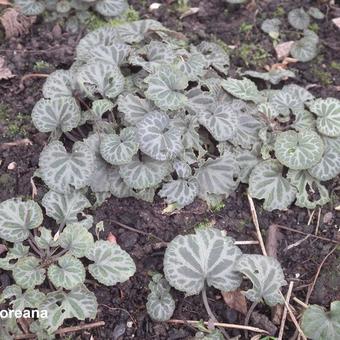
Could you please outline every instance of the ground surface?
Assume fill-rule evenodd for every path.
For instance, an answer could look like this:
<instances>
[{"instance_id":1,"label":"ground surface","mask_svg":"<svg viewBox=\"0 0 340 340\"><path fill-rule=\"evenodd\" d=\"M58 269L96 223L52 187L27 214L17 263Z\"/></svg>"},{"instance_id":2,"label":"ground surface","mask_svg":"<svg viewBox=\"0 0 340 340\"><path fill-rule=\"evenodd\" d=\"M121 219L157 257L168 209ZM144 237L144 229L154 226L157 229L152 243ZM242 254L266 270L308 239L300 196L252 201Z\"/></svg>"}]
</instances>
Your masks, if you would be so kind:
<instances>
[{"instance_id":1,"label":"ground surface","mask_svg":"<svg viewBox=\"0 0 340 340\"><path fill-rule=\"evenodd\" d=\"M199 200L176 215L163 215L164 203L158 200L154 205L132 199L111 199L94 212L96 221L104 220L105 226L104 238L110 231L117 237L118 243L135 258L138 272L132 279L113 288L98 286L93 287L100 303L98 319L106 321L106 326L91 332L84 332L81 337L88 340L91 335L98 339L186 339L195 333L191 327L153 323L146 313L145 306L150 271L162 271L162 260L165 248L161 241L167 242L180 233L187 233L200 223L215 223L216 227L224 229L237 240L257 240L244 187L240 187L225 203L225 207L217 212L209 212L204 204ZM37 22L29 35L1 43L0 55L5 57L16 78L0 82L0 201L19 195L29 196L31 192L30 179L37 167L39 154L47 140L46 136L37 132L30 123L30 113L34 104L41 96L41 88L44 78L31 78L20 84L22 76L32 73L49 73L57 68L68 68L72 61L75 47L82 34L69 35L57 29ZM263 19L281 15L284 21L286 11L301 5L316 4L326 13L326 6L314 1L273 1L261 7L230 7L222 0L200 1L190 0L190 6L201 8L197 14L180 19L180 15L187 10L175 1L164 1L160 9L151 13L148 9L152 1L141 1L131 0L131 4L141 13L141 18L156 18L166 26L185 33L192 41L216 40L225 46L236 46L231 55L232 63L231 75L236 74L238 68L262 71L265 64L271 65L277 62L270 38L258 29ZM289 247L306 236L281 228L278 239L277 256L284 269L287 281L295 281L293 295L303 301L321 262L335 244L315 237L309 237L300 244ZM309 63L299 63L291 67L298 75L294 82L303 86L313 85L310 90L318 96L331 96L339 98L340 72L336 67L340 48L339 33L331 22L331 18L340 15L329 10L328 19L319 23L319 35L321 39L321 48L319 57ZM275 223L307 233L314 233L316 228L319 236L339 241L340 216L336 216L335 205L339 205L339 178L328 185L332 195L332 203L316 211L309 227L307 223L311 212L294 207L286 211L270 213L262 211L260 202L255 202L263 235L266 239L269 226ZM331 300L340 299L340 254L334 252L324 264L309 301L328 307ZM186 297L173 291L177 304L174 319L208 320L200 297ZM226 306L218 291L211 289L209 293L210 304L220 322L244 324L244 316ZM259 305L250 324L270 331L279 325L273 323L270 309ZM33 145L4 147L1 143L13 141L25 137L29 138ZM258 245L240 247L244 252L261 253ZM117 221L133 227L149 236L127 230L117 225ZM286 338L294 333L293 324L288 320ZM41 182L36 181L39 197L45 190ZM295 36L287 26L284 32L289 40ZM237 331L228 331L230 335L241 335L241 339L245 339L244 333ZM2 273L0 278L3 284L8 278ZM64 326L75 324L71 321ZM48 63L42 66L41 61Z\"/></svg>"}]
</instances>

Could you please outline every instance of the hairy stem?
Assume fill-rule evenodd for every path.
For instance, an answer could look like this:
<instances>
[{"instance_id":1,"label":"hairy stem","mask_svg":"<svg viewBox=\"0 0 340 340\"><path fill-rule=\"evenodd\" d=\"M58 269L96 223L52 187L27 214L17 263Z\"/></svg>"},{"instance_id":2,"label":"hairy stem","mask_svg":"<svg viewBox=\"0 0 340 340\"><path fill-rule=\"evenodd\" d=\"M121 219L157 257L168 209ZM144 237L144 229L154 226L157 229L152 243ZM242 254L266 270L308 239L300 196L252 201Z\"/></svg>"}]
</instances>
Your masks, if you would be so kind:
<instances>
[{"instance_id":1,"label":"hairy stem","mask_svg":"<svg viewBox=\"0 0 340 340\"><path fill-rule=\"evenodd\" d=\"M206 292L206 287L204 284L204 287L202 291L202 297L204 305L210 320L211 320L215 323L219 322L218 321L211 309L209 305L209 304ZM226 339L230 339L229 335L226 332L223 328L219 327L218 327L219 329Z\"/></svg>"}]
</instances>

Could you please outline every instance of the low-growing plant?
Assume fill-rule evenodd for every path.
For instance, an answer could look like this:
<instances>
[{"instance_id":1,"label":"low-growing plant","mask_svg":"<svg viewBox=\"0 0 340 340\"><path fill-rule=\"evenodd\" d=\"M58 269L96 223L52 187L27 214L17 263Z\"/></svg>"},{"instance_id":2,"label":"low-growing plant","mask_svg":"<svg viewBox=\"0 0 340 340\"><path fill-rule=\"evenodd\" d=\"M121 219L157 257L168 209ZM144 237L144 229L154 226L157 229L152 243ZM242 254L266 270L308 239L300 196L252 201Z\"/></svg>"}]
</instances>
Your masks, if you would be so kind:
<instances>
[{"instance_id":1,"label":"low-growing plant","mask_svg":"<svg viewBox=\"0 0 340 340\"><path fill-rule=\"evenodd\" d=\"M43 14L45 15L45 20L50 21L61 19L66 20L66 29L75 32L79 29L80 25L84 25L89 20L91 15L90 10L93 10L104 17L111 18L122 15L128 8L128 4L126 0L14 0L14 2L20 9L24 15L31 16L35 16Z\"/></svg>"},{"instance_id":2,"label":"low-growing plant","mask_svg":"<svg viewBox=\"0 0 340 340\"><path fill-rule=\"evenodd\" d=\"M203 228L195 230L195 234L179 235L168 244L164 257L164 268L165 280L160 274L154 275L149 287L151 291L148 297L147 310L151 318L157 321L164 321L170 319L175 309L175 303L169 292L171 286L184 293L188 296L201 293L204 304L210 319L216 322L215 317L212 313L207 300L206 289L212 287L225 292L233 291L240 287L243 275L252 282L253 287L244 293L246 297L254 303L264 302L270 306L283 303L283 298L280 292L281 287L286 284L283 272L279 263L275 258L267 256L247 254L242 254L241 250L235 245L233 239L226 236L224 232L215 228ZM217 332L216 336L221 334Z\"/></svg>"},{"instance_id":3,"label":"low-growing plant","mask_svg":"<svg viewBox=\"0 0 340 340\"><path fill-rule=\"evenodd\" d=\"M219 45L203 41L197 46L190 45L182 36L165 28L158 22L151 20L142 20L115 27L106 27L90 33L81 40L77 48L76 60L69 70L58 70L50 75L43 87L44 98L38 101L32 112L33 123L41 132L51 132L50 142L41 153L38 174L52 191L66 196L74 191L90 187L100 203L111 194L119 198L134 197L152 202L156 193L174 208L181 208L191 203L198 197L207 201L209 205L216 206L242 183L249 183L249 191L252 197L264 200L265 210L285 209L295 201L298 206L312 209L329 201L328 190L321 183L337 176L340 172L340 101L334 98L318 99L302 87L291 84L279 89L259 90L254 82L246 78L238 79L228 78L229 56ZM63 133L71 140L78 140L68 151L59 139Z\"/></svg>"},{"instance_id":4,"label":"low-growing plant","mask_svg":"<svg viewBox=\"0 0 340 340\"><path fill-rule=\"evenodd\" d=\"M136 269L134 262L130 256L116 244L101 240L95 240L89 230L92 226L93 218L88 216L82 221L77 221L77 216L89 203L86 198L79 193L75 193L62 197L55 193L49 193L44 197L43 204L48 215L54 218L59 225L57 233L52 237L52 230L43 226L43 214L39 205L31 200L10 199L0 203L0 238L7 242L8 248L5 257L0 258L0 269L11 272L15 283L6 287L0 297L1 302L8 302L15 311L23 311L27 309L39 310L38 317L30 326L30 331L42 339L54 339L53 335L66 319L75 318L79 320L94 319L97 313L97 302L95 294L88 289L85 284L85 279L88 273L100 283L109 286L128 280L134 273ZM20 330L13 318L3 322L0 328L1 339L11 339L11 335L19 334ZM81 259L89 263L86 267Z\"/></svg>"}]
</instances>

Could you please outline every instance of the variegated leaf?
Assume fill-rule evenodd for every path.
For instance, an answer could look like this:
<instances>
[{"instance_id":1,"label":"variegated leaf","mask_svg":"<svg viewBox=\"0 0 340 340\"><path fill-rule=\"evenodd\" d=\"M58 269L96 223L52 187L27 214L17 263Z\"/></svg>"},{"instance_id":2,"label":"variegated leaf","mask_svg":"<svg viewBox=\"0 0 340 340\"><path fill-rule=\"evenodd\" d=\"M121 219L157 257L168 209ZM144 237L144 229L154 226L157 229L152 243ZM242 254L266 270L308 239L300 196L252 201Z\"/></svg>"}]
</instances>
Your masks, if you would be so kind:
<instances>
[{"instance_id":1,"label":"variegated leaf","mask_svg":"<svg viewBox=\"0 0 340 340\"><path fill-rule=\"evenodd\" d=\"M239 271L252 281L254 287L245 292L246 297L253 302L260 302L263 300L270 306L283 303L283 298L280 292L280 287L287 284L284 278L284 275L280 264L275 258L268 256L250 254L250 255L246 254L241 256L236 266Z\"/></svg>"},{"instance_id":2,"label":"variegated leaf","mask_svg":"<svg viewBox=\"0 0 340 340\"><path fill-rule=\"evenodd\" d=\"M128 4L126 0L100 0L95 2L95 10L99 13L104 16L111 17L115 17L120 15L125 11L128 9Z\"/></svg>"},{"instance_id":3,"label":"variegated leaf","mask_svg":"<svg viewBox=\"0 0 340 340\"><path fill-rule=\"evenodd\" d=\"M10 242L21 242L25 240L29 237L30 230L36 228L41 225L43 219L43 215L40 206L35 202L31 200L25 202L18 199L10 199L0 203L0 238Z\"/></svg>"},{"instance_id":4,"label":"variegated leaf","mask_svg":"<svg viewBox=\"0 0 340 340\"><path fill-rule=\"evenodd\" d=\"M45 279L46 275L46 270L42 267L39 259L33 256L28 256L26 257L20 258L13 269L13 277L15 281L21 288L26 289L32 288L43 283Z\"/></svg>"},{"instance_id":5,"label":"variegated leaf","mask_svg":"<svg viewBox=\"0 0 340 340\"><path fill-rule=\"evenodd\" d=\"M29 16L34 16L39 15L44 12L45 8L45 4L42 1L38 0L15 0L15 5L17 5L20 9L23 14Z\"/></svg>"},{"instance_id":6,"label":"variegated leaf","mask_svg":"<svg viewBox=\"0 0 340 340\"><path fill-rule=\"evenodd\" d=\"M71 97L73 93L73 73L69 70L58 70L51 73L46 80L43 86L42 92L44 97L53 99L54 98Z\"/></svg>"},{"instance_id":7,"label":"variegated leaf","mask_svg":"<svg viewBox=\"0 0 340 340\"><path fill-rule=\"evenodd\" d=\"M265 210L271 211L277 209L286 209L295 199L297 190L290 183L287 179L282 176L283 166L276 160L266 160L256 165L252 171L249 178L249 193L253 198L264 199L264 203L263 206Z\"/></svg>"},{"instance_id":8,"label":"variegated leaf","mask_svg":"<svg viewBox=\"0 0 340 340\"><path fill-rule=\"evenodd\" d=\"M180 235L174 238L168 245L164 257L164 270L165 276L170 285L179 290L191 295L200 293L206 284L220 290L227 291L232 291L239 287L241 282L241 278L237 271L235 264L241 255L241 251L233 243L232 239L223 235L222 231L212 228L207 229L197 229L194 234L184 236Z\"/></svg>"},{"instance_id":9,"label":"variegated leaf","mask_svg":"<svg viewBox=\"0 0 340 340\"><path fill-rule=\"evenodd\" d=\"M123 282L129 279L136 271L136 267L134 262L128 253L121 249L118 244L113 244L107 241L99 240L90 248L86 257L95 263L89 265L88 269L92 276L101 283L108 286L112 286L119 282Z\"/></svg>"}]
</instances>

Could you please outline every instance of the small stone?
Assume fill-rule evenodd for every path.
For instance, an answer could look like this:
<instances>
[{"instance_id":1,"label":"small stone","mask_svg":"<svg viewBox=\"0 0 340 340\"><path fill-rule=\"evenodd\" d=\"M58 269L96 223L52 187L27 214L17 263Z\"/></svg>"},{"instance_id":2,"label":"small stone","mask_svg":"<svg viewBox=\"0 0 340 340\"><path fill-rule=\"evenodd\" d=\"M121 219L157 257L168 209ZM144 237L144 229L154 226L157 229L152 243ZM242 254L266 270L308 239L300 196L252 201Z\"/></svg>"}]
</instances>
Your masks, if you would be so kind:
<instances>
[{"instance_id":1,"label":"small stone","mask_svg":"<svg viewBox=\"0 0 340 340\"><path fill-rule=\"evenodd\" d=\"M12 162L8 165L7 169L10 170L15 170L17 165L17 163L16 162Z\"/></svg>"}]
</instances>

